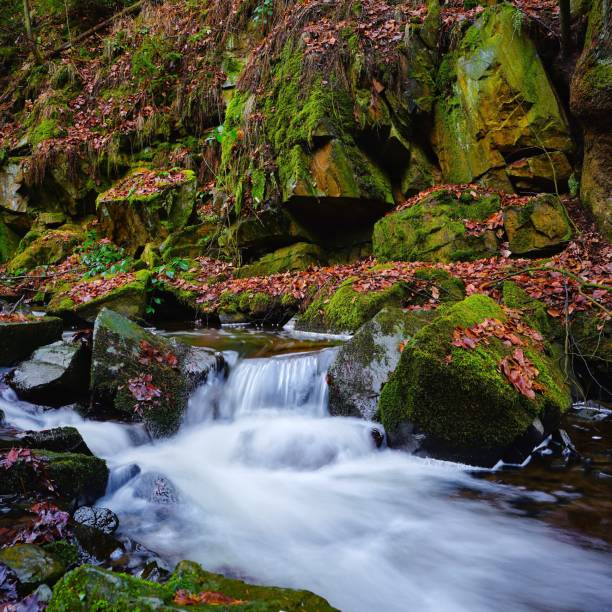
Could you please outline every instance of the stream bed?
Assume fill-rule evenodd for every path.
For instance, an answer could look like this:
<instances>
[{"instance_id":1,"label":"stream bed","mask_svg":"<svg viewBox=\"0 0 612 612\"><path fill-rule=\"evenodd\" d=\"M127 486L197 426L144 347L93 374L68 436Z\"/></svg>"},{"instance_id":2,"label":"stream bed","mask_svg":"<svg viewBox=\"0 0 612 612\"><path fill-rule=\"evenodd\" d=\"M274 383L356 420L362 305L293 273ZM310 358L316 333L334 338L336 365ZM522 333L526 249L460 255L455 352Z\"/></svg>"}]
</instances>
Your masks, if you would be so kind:
<instances>
[{"instance_id":1,"label":"stream bed","mask_svg":"<svg viewBox=\"0 0 612 612\"><path fill-rule=\"evenodd\" d=\"M94 454L106 459L112 472L107 493L98 503L118 513L121 532L139 541L170 563L186 558L200 562L205 568L265 584L311 589L345 612L538 610L555 611L599 611L612 609L612 413L596 406L576 406L563 425L583 458L579 460L557 452L553 444L539 449L525 466L486 470L414 456L378 446L372 422L328 416L326 374L338 340L237 329L191 331L170 330L163 332L194 344L222 350L230 366L229 375L211 379L193 394L181 430L173 437L152 442L139 426L85 420L71 408L48 410L18 401L10 390L1 390L0 406L11 426L38 430L67 424L77 427Z\"/></svg>"}]
</instances>

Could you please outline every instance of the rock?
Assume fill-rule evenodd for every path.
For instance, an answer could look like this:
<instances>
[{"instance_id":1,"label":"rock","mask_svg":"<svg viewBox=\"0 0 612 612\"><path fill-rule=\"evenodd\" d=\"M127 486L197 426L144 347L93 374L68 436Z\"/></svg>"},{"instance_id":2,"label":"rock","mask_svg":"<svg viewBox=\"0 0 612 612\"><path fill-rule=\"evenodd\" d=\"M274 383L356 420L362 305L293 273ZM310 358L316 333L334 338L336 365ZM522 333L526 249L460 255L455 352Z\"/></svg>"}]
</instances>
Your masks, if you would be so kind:
<instances>
[{"instance_id":1,"label":"rock","mask_svg":"<svg viewBox=\"0 0 612 612\"><path fill-rule=\"evenodd\" d=\"M107 508L98 507L82 506L76 510L73 516L73 520L79 524L94 528L106 534L111 534L115 532L119 525L119 520L116 514Z\"/></svg>"},{"instance_id":2,"label":"rock","mask_svg":"<svg viewBox=\"0 0 612 612\"><path fill-rule=\"evenodd\" d=\"M73 427L60 427L47 430L37 431L27 431L15 437L8 439L0 439L0 449L20 448L24 448L55 451L54 452L64 452L82 454L92 456L91 452L77 429Z\"/></svg>"},{"instance_id":3,"label":"rock","mask_svg":"<svg viewBox=\"0 0 612 612\"><path fill-rule=\"evenodd\" d=\"M171 233L168 237L160 246L160 251L162 259L167 262L176 257L185 258L194 258L208 254L213 257L218 251L218 247L216 239L219 232L219 226L209 223L203 223L196 225L192 225Z\"/></svg>"},{"instance_id":4,"label":"rock","mask_svg":"<svg viewBox=\"0 0 612 612\"><path fill-rule=\"evenodd\" d=\"M63 579L55 585L48 612L87 612L101 606L115 610L132 610L149 611L161 609L175 609L174 597L180 589L195 595L206 592L218 593L244 605L233 604L229 608L259 610L273 612L326 612L335 610L323 599L308 591L250 585L238 580L207 572L194 562L182 561L177 566L169 580L161 585L124 574L119 574L88 565L82 566L65 575ZM193 609L204 609L210 606L196 605Z\"/></svg>"},{"instance_id":5,"label":"rock","mask_svg":"<svg viewBox=\"0 0 612 612\"><path fill-rule=\"evenodd\" d=\"M384 308L369 321L362 326L349 341L342 345L328 371L329 401L329 411L332 416L351 416L374 420L380 391L398 364L403 346L416 332L432 318L429 312L405 312L397 308Z\"/></svg>"},{"instance_id":6,"label":"rock","mask_svg":"<svg viewBox=\"0 0 612 612\"><path fill-rule=\"evenodd\" d=\"M0 366L10 366L30 356L33 351L41 346L55 341L61 338L63 326L61 319L53 317L38 318L32 317L24 321L11 322L0 319Z\"/></svg>"},{"instance_id":7,"label":"rock","mask_svg":"<svg viewBox=\"0 0 612 612\"><path fill-rule=\"evenodd\" d=\"M47 227L51 228L55 228L65 224L67 220L66 215L62 212L44 212L39 214L37 220L38 224Z\"/></svg>"},{"instance_id":8,"label":"rock","mask_svg":"<svg viewBox=\"0 0 612 612\"><path fill-rule=\"evenodd\" d=\"M602 232L608 239L612 240L612 76L612 39L610 34L609 3L604 0L593 0L590 13L583 51L575 68L570 89L570 105L573 114L579 118L584 128L584 155L580 194L582 202L592 211Z\"/></svg>"},{"instance_id":9,"label":"rock","mask_svg":"<svg viewBox=\"0 0 612 612\"><path fill-rule=\"evenodd\" d=\"M383 389L379 401L380 415L391 445L401 445L409 442L405 432L416 431L425 434L424 448L435 456L484 465L493 465L515 441L526 433L535 419L539 418L545 423L553 423L571 404L571 397L564 376L553 359L549 356L545 345L540 345L531 337L521 335L523 355L538 369L534 381L537 385L533 400L517 391L502 371L500 363L516 350L516 346L507 346L495 336L487 336L487 343L479 342L472 350L453 344L455 331L470 328L488 319L508 321L506 312L491 299L481 295L474 295L461 302L440 308L432 322L418 331L404 349L398 366ZM509 330L515 330L515 324L510 321Z\"/></svg>"},{"instance_id":10,"label":"rock","mask_svg":"<svg viewBox=\"0 0 612 612\"><path fill-rule=\"evenodd\" d=\"M300 315L296 323L296 329L307 331L314 331L340 333L353 333L385 307L400 306L411 296L410 287L405 283L399 282L384 290L378 291L358 292L352 287L356 279L348 279L340 285L336 291L330 296L326 289L321 290L304 313Z\"/></svg>"},{"instance_id":11,"label":"rock","mask_svg":"<svg viewBox=\"0 0 612 612\"><path fill-rule=\"evenodd\" d=\"M301 242L287 247L282 248L268 254L251 264L241 267L236 273L236 277L243 278L258 276L265 276L282 273L306 270L310 267L320 266L326 259L323 251L319 246L308 243Z\"/></svg>"},{"instance_id":12,"label":"rock","mask_svg":"<svg viewBox=\"0 0 612 612\"><path fill-rule=\"evenodd\" d=\"M0 484L0 494L11 494L18 492L26 494L50 492L49 483L53 486L53 494L68 501L78 500L82 503L91 503L103 495L105 491L109 473L105 461L96 457L80 454L63 452L59 453L43 450L32 450L25 459L19 459L9 468L4 471Z\"/></svg>"},{"instance_id":13,"label":"rock","mask_svg":"<svg viewBox=\"0 0 612 612\"><path fill-rule=\"evenodd\" d=\"M39 546L31 544L21 544L0 550L0 563L4 563L15 573L22 584L29 592L44 583L52 585L65 573L66 569L63 563L56 557Z\"/></svg>"},{"instance_id":14,"label":"rock","mask_svg":"<svg viewBox=\"0 0 612 612\"><path fill-rule=\"evenodd\" d=\"M0 265L9 261L14 255L18 247L19 241L19 237L6 225L0 216Z\"/></svg>"},{"instance_id":15,"label":"rock","mask_svg":"<svg viewBox=\"0 0 612 612\"><path fill-rule=\"evenodd\" d=\"M281 326L291 319L297 310L297 301L289 293L281 296L273 296L264 292L245 291L234 293L228 291L220 294L220 301L217 312L221 324L250 324L272 326Z\"/></svg>"},{"instance_id":16,"label":"rock","mask_svg":"<svg viewBox=\"0 0 612 612\"><path fill-rule=\"evenodd\" d=\"M15 158L12 159L0 169L0 208L16 213L23 214L27 212L28 206L27 198L22 195L21 190L24 183L24 176L22 160Z\"/></svg>"},{"instance_id":17,"label":"rock","mask_svg":"<svg viewBox=\"0 0 612 612\"><path fill-rule=\"evenodd\" d=\"M105 308L112 310L126 317L141 320L145 318L150 295L151 272L147 270L141 270L132 274L131 279L126 279L121 285L87 301L75 302L70 293L73 286L69 285L57 290L48 305L47 312L71 322L76 320L93 323L100 312ZM81 293L87 295L87 286L80 285ZM91 279L91 283L93 288L100 279Z\"/></svg>"},{"instance_id":18,"label":"rock","mask_svg":"<svg viewBox=\"0 0 612 612\"><path fill-rule=\"evenodd\" d=\"M504 226L508 239L511 252L517 255L523 255L527 254L536 255L543 251L560 248L572 238L572 230L569 218L563 205L555 195L541 195L520 206L510 206L503 208Z\"/></svg>"},{"instance_id":19,"label":"rock","mask_svg":"<svg viewBox=\"0 0 612 612\"><path fill-rule=\"evenodd\" d=\"M21 399L32 403L49 406L63 406L77 401L85 397L89 388L89 371L90 351L81 341L71 342L59 341L36 350L28 361L22 362L8 377L9 384L15 391Z\"/></svg>"},{"instance_id":20,"label":"rock","mask_svg":"<svg viewBox=\"0 0 612 612\"><path fill-rule=\"evenodd\" d=\"M375 224L372 239L374 255L381 261L433 261L437 262L466 261L489 256L495 253L498 247L498 239L494 230L485 228L476 235L468 230L464 221L483 222L499 211L501 207L499 197L495 195L474 197L466 190L459 199L449 190L440 190L427 195L412 206L385 216Z\"/></svg>"},{"instance_id":21,"label":"rock","mask_svg":"<svg viewBox=\"0 0 612 612\"><path fill-rule=\"evenodd\" d=\"M190 394L208 375L212 375L222 363L222 357L207 349L199 349L150 333L123 316L110 310L103 309L96 319L94 328L91 382L94 410L112 409L123 418L130 420L142 420L152 435L158 437L172 434L177 431Z\"/></svg>"},{"instance_id":22,"label":"rock","mask_svg":"<svg viewBox=\"0 0 612 612\"><path fill-rule=\"evenodd\" d=\"M526 150L533 150L538 157L545 151L551 154L571 152L573 147L566 116L526 28L517 27L517 9L507 3L486 8L464 35L457 49L447 54L440 65L438 79L442 92L435 109L434 143L445 181L453 183L469 183L479 180L484 184L505 191L513 191L513 185L506 171L507 159L515 159L520 155L528 166L532 162L522 154ZM519 181L533 190L536 186L529 176L522 176ZM537 183L540 177L533 177Z\"/></svg>"},{"instance_id":23,"label":"rock","mask_svg":"<svg viewBox=\"0 0 612 612\"><path fill-rule=\"evenodd\" d=\"M66 225L59 229L45 232L42 236L24 246L24 240L20 245L18 254L11 260L7 268L9 272L14 274L20 271L27 271L42 265L51 265L60 263L71 254L78 245L82 243L83 235L78 227Z\"/></svg>"},{"instance_id":24,"label":"rock","mask_svg":"<svg viewBox=\"0 0 612 612\"><path fill-rule=\"evenodd\" d=\"M518 191L559 191L565 189L572 171L572 167L564 153L559 151L553 151L549 153L544 153L521 159L511 163L506 167L507 174Z\"/></svg>"},{"instance_id":25,"label":"rock","mask_svg":"<svg viewBox=\"0 0 612 612\"><path fill-rule=\"evenodd\" d=\"M172 232L179 230L186 226L192 214L195 202L196 190L196 175L190 170L153 171L146 168L136 168L109 190L99 195L96 202L96 207L101 229L115 244L122 246L131 254L135 254L150 242L160 242Z\"/></svg>"}]
</instances>

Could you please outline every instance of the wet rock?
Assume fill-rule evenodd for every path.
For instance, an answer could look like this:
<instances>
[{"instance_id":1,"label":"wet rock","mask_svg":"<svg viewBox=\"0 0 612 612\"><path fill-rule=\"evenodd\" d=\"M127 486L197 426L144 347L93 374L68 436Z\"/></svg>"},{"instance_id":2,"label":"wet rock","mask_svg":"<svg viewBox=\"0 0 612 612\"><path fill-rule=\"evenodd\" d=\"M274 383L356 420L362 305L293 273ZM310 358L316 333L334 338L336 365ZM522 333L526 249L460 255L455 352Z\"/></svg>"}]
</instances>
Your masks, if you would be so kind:
<instances>
[{"instance_id":1,"label":"wet rock","mask_svg":"<svg viewBox=\"0 0 612 612\"><path fill-rule=\"evenodd\" d=\"M0 366L10 366L28 357L37 348L60 339L63 326L61 319L53 317L46 317L40 318L32 317L25 321L9 322L0 320Z\"/></svg>"},{"instance_id":2,"label":"wet rock","mask_svg":"<svg viewBox=\"0 0 612 612\"><path fill-rule=\"evenodd\" d=\"M384 308L372 320L364 324L349 341L342 345L328 371L329 401L329 413L336 416L353 416L371 420L375 417L380 391L399 362L403 345L424 325L432 318L430 313L407 313L397 308Z\"/></svg>"},{"instance_id":3,"label":"wet rock","mask_svg":"<svg viewBox=\"0 0 612 612\"><path fill-rule=\"evenodd\" d=\"M8 377L9 384L21 399L32 403L50 406L62 406L78 401L86 396L89 386L89 368L90 352L86 346L79 341L73 342L59 341L36 350L28 361L22 362Z\"/></svg>"},{"instance_id":4,"label":"wet rock","mask_svg":"<svg viewBox=\"0 0 612 612\"><path fill-rule=\"evenodd\" d=\"M5 439L0 439L0 449L23 448L46 450L57 452L64 452L88 455L92 455L81 435L75 427L61 427L47 430L37 431L29 431L22 434Z\"/></svg>"},{"instance_id":5,"label":"wet rock","mask_svg":"<svg viewBox=\"0 0 612 612\"><path fill-rule=\"evenodd\" d=\"M0 482L0 495L18 492L23 494L44 493L52 493L56 496L67 501L79 500L81 504L92 503L104 494L108 480L108 469L104 460L91 456L73 453L60 453L44 450L31 450L25 449L10 467L4 469ZM6 459L6 450L3 457Z\"/></svg>"},{"instance_id":6,"label":"wet rock","mask_svg":"<svg viewBox=\"0 0 612 612\"><path fill-rule=\"evenodd\" d=\"M192 214L195 202L197 177L191 170L154 171L144 168L137 168L115 184L110 190L99 195L96 202L96 207L101 230L116 244L125 247L130 254L134 255L148 243L153 242L159 243L171 233L186 226Z\"/></svg>"},{"instance_id":7,"label":"wet rock","mask_svg":"<svg viewBox=\"0 0 612 612\"><path fill-rule=\"evenodd\" d=\"M464 35L456 50L447 54L440 65L438 79L443 92L435 106L434 146L446 181L454 183L468 183L478 180L489 186L511 192L514 188L506 171L508 159L516 159L519 155L529 166L530 160L524 156L524 151L533 151L535 156L540 156L543 151L569 153L573 147L567 119L526 27L517 29L517 9L506 3L486 8ZM532 191L537 187L527 175L519 178L522 185L530 185ZM536 184L540 177L534 177Z\"/></svg>"},{"instance_id":8,"label":"wet rock","mask_svg":"<svg viewBox=\"0 0 612 612\"><path fill-rule=\"evenodd\" d=\"M310 592L262 586L256 586L205 571L196 563L185 561L179 563L169 580L163 584L157 584L123 574L116 574L103 569L85 565L69 573L55 586L48 612L58 612L68 610L72 612L84 612L94 609L102 603L117 610L149 610L175 608L173 600L178 590L185 590L196 595L205 592L220 593L231 601L240 602L255 610L298 612L326 612L335 610L323 599Z\"/></svg>"},{"instance_id":9,"label":"wet rock","mask_svg":"<svg viewBox=\"0 0 612 612\"><path fill-rule=\"evenodd\" d=\"M191 391L222 365L222 357L209 350L195 348L151 333L119 314L104 308L98 316L94 325L91 383L94 411L112 410L124 419L143 421L152 435L157 437L173 434L178 428Z\"/></svg>"},{"instance_id":10,"label":"wet rock","mask_svg":"<svg viewBox=\"0 0 612 612\"><path fill-rule=\"evenodd\" d=\"M468 230L464 221L483 222L502 209L497 195L474 197L470 191L465 191L459 198L447 189L431 193L409 208L389 214L381 219L375 224L372 238L373 252L380 261L429 261L434 262L467 261L490 256L497 251L499 240L494 230L485 228L476 235Z\"/></svg>"},{"instance_id":11,"label":"wet rock","mask_svg":"<svg viewBox=\"0 0 612 612\"><path fill-rule=\"evenodd\" d=\"M572 231L569 218L564 206L555 195L541 195L520 206L511 206L504 208L504 228L508 238L510 251L517 255L536 255L546 250L562 248L572 237Z\"/></svg>"},{"instance_id":12,"label":"wet rock","mask_svg":"<svg viewBox=\"0 0 612 612\"><path fill-rule=\"evenodd\" d=\"M320 266L326 259L324 252L319 246L304 242L285 247L277 250L266 255L253 263L242 267L236 272L236 277L243 278L258 276L265 276L287 272L301 271L316 266Z\"/></svg>"},{"instance_id":13,"label":"wet rock","mask_svg":"<svg viewBox=\"0 0 612 612\"><path fill-rule=\"evenodd\" d=\"M537 417L547 424L548 430L571 405L571 398L564 375L559 369L556 361L547 352L546 344L525 335L521 336L523 356L538 370L533 382L537 383L533 399L518 391L503 373L501 363L516 351L516 345L509 346L493 335L487 336L487 343L480 342L473 348L455 345L455 331L473 327L488 319L507 321L507 314L489 297L474 295L459 303L439 310L432 322L418 331L404 349L398 366L381 392L379 407L382 422L386 429L390 445L400 446L405 443L403 424L408 423L415 427L414 432L425 434L424 448L436 456L485 465L493 465L516 440L525 434Z\"/></svg>"},{"instance_id":14,"label":"wet rock","mask_svg":"<svg viewBox=\"0 0 612 612\"><path fill-rule=\"evenodd\" d=\"M66 569L63 563L49 552L45 551L42 547L31 544L21 544L0 550L0 562L8 566L16 575L24 588L29 592L38 586L44 583L52 585L63 575Z\"/></svg>"},{"instance_id":15,"label":"wet rock","mask_svg":"<svg viewBox=\"0 0 612 612\"><path fill-rule=\"evenodd\" d=\"M173 258L179 257L184 258L195 258L204 255L213 256L218 253L218 246L216 240L219 230L217 225L209 223L203 223L201 224L188 226L178 231L174 232L161 244L159 249L161 256L164 261L169 261Z\"/></svg>"},{"instance_id":16,"label":"wet rock","mask_svg":"<svg viewBox=\"0 0 612 612\"><path fill-rule=\"evenodd\" d=\"M237 293L227 292L221 294L218 310L219 321L223 324L251 324L273 326L282 326L297 312L297 301L289 294L274 296L264 292L245 291Z\"/></svg>"},{"instance_id":17,"label":"wet rock","mask_svg":"<svg viewBox=\"0 0 612 612\"><path fill-rule=\"evenodd\" d=\"M116 514L107 508L100 507L82 506L76 510L73 516L73 520L79 524L94 528L106 534L111 534L115 532L119 525L119 520Z\"/></svg>"},{"instance_id":18,"label":"wet rock","mask_svg":"<svg viewBox=\"0 0 612 612\"><path fill-rule=\"evenodd\" d=\"M102 309L107 308L129 318L142 320L145 316L150 294L151 273L147 270L141 270L134 273L132 280L128 280L117 287L90 300L76 303L69 295L70 287L55 293L48 305L47 312L68 321L83 321L92 324ZM87 293L87 287L82 287L83 293Z\"/></svg>"},{"instance_id":19,"label":"wet rock","mask_svg":"<svg viewBox=\"0 0 612 612\"><path fill-rule=\"evenodd\" d=\"M179 502L179 494L174 484L164 476L160 474L147 472L139 476L135 489L135 495L152 503L164 505L170 505Z\"/></svg>"}]
</instances>

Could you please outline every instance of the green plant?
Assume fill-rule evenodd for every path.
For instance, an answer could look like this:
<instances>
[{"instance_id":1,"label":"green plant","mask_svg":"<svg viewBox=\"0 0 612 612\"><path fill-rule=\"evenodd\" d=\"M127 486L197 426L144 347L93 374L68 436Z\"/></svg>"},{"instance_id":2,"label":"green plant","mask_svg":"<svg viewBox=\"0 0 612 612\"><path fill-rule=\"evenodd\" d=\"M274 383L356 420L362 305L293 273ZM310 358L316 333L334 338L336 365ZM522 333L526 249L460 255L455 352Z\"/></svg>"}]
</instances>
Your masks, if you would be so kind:
<instances>
[{"instance_id":1,"label":"green plant","mask_svg":"<svg viewBox=\"0 0 612 612\"><path fill-rule=\"evenodd\" d=\"M189 262L182 258L177 257L164 264L153 269L153 275L149 291L154 294L156 290L161 289L167 279L171 280L175 278L178 273L187 271L190 267ZM146 314L151 315L155 313L155 305L159 306L163 303L163 299L157 295L153 295L151 302L146 309Z\"/></svg>"},{"instance_id":2,"label":"green plant","mask_svg":"<svg viewBox=\"0 0 612 612\"><path fill-rule=\"evenodd\" d=\"M580 183L575 174L573 172L568 180L568 186L571 197L577 197L580 191Z\"/></svg>"},{"instance_id":3,"label":"green plant","mask_svg":"<svg viewBox=\"0 0 612 612\"><path fill-rule=\"evenodd\" d=\"M518 9L513 12L512 19L513 36L515 35L520 36L522 29L524 18L524 14Z\"/></svg>"},{"instance_id":4,"label":"green plant","mask_svg":"<svg viewBox=\"0 0 612 612\"><path fill-rule=\"evenodd\" d=\"M264 26L268 24L271 20L273 16L274 10L274 0L263 0L254 10L252 19L255 24Z\"/></svg>"},{"instance_id":5,"label":"green plant","mask_svg":"<svg viewBox=\"0 0 612 612\"><path fill-rule=\"evenodd\" d=\"M114 274L129 271L132 265L132 261L131 257L127 256L124 249L116 246L109 239L98 239L96 231L91 231L87 233L86 239L78 251L80 254L81 263L89 269L84 273L84 278L91 278L98 275L106 273Z\"/></svg>"}]
</instances>

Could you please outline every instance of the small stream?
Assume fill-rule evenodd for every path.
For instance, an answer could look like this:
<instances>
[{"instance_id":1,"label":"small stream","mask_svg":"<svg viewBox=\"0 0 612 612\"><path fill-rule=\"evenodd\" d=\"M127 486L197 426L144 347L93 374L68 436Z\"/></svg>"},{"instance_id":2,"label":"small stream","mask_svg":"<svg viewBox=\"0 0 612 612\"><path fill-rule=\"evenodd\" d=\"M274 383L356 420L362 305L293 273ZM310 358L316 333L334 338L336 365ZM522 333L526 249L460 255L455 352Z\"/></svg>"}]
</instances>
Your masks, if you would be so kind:
<instances>
[{"instance_id":1,"label":"small stream","mask_svg":"<svg viewBox=\"0 0 612 612\"><path fill-rule=\"evenodd\" d=\"M606 411L583 407L568 417L565 426L579 450L591 459L573 463L543 447L524 468L485 471L377 447L370 422L328 416L326 373L337 349L328 340L237 330L168 333L193 343L222 350L231 366L228 378L212 378L193 395L181 430L172 438L152 443L139 426L85 420L70 408L46 411L17 400L12 392L3 390L0 405L9 423L27 430L68 425L77 426L93 453L106 459L112 473L106 497L97 503L117 512L123 532L172 562L189 557L208 568L261 583L311 589L345 612L540 610L544 611L599 611L612 609L612 416Z\"/></svg>"}]
</instances>

